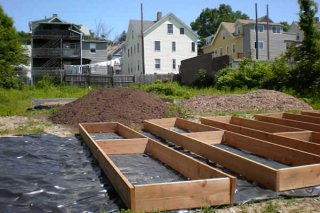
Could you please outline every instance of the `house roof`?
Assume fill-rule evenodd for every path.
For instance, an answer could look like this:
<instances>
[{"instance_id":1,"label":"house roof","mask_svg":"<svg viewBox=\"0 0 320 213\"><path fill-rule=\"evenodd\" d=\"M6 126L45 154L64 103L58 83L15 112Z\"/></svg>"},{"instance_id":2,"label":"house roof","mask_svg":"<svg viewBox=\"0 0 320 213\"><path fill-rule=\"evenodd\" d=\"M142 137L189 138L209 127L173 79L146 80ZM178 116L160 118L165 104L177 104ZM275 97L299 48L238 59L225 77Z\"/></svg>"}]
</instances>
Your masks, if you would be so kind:
<instances>
[{"instance_id":1,"label":"house roof","mask_svg":"<svg viewBox=\"0 0 320 213\"><path fill-rule=\"evenodd\" d=\"M156 28L160 25L171 17L175 19L178 22L183 25L185 29L191 32L196 38L198 37L196 33L193 31L192 31L190 27L189 27L172 13L168 13L168 14L164 16L158 21L144 20L143 23L143 29L144 34L147 34ZM141 20L130 20L128 25L132 25L132 27L135 31L136 34L139 35L141 34Z\"/></svg>"},{"instance_id":2,"label":"house roof","mask_svg":"<svg viewBox=\"0 0 320 213\"><path fill-rule=\"evenodd\" d=\"M80 25L69 22L64 20L57 16L59 15L56 14L52 14L54 15L50 18L46 18L34 21L30 21L29 24L29 28L31 32L35 29L41 24L59 24L72 25L74 26L85 35L89 35L90 33L89 28L84 25Z\"/></svg>"}]
</instances>

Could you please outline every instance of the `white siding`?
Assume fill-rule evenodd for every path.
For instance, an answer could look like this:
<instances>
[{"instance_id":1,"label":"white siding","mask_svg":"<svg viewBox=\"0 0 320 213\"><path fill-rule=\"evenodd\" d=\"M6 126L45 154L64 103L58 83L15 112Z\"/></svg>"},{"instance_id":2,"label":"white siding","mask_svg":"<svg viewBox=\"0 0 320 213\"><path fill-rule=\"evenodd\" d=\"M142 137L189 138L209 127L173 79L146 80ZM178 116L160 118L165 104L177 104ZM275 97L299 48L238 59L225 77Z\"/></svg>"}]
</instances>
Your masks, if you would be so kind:
<instances>
[{"instance_id":1,"label":"white siding","mask_svg":"<svg viewBox=\"0 0 320 213\"><path fill-rule=\"evenodd\" d=\"M191 45L192 42L197 42L192 40L192 36L190 32L185 28L185 34L180 35L180 28L185 27L173 18L164 22L159 26L151 32L146 35L144 40L145 50L145 70L146 74L155 74L153 73L162 74L173 73L177 74L179 71L179 66L181 65L181 61L189 58L197 56L197 44L194 52L192 52ZM160 51L154 51L154 41L160 41L161 49ZM167 31L167 24L173 24L173 33L168 35ZM155 59L161 59L161 68L156 70L155 66ZM172 52L172 41L176 42L176 51ZM172 62L173 59L176 59L176 69L173 69Z\"/></svg>"}]
</instances>

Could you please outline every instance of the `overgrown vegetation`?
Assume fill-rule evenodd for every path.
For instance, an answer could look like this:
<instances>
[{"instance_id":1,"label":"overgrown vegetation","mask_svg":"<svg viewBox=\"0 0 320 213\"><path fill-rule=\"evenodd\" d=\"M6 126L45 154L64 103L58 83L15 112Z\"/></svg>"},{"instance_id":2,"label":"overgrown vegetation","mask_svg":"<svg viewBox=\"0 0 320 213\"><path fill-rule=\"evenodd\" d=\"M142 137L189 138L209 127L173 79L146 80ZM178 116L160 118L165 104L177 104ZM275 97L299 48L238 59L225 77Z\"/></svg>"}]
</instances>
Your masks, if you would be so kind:
<instances>
[{"instance_id":1,"label":"overgrown vegetation","mask_svg":"<svg viewBox=\"0 0 320 213\"><path fill-rule=\"evenodd\" d=\"M0 88L0 116L21 115L27 115L33 112L27 112L26 109L31 108L32 99L41 98L75 98L83 96L89 92L89 88L84 88L65 86L47 86L42 88L32 87L24 87L20 89L8 89Z\"/></svg>"}]
</instances>

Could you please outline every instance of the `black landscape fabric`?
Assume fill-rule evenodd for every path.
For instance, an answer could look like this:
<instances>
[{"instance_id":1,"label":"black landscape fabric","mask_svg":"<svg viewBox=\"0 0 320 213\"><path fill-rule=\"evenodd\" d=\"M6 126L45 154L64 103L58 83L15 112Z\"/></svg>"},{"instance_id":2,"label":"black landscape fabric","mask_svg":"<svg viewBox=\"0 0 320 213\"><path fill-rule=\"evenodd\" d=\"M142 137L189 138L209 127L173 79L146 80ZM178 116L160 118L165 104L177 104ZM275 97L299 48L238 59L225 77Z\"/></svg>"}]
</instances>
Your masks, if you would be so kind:
<instances>
[{"instance_id":1,"label":"black landscape fabric","mask_svg":"<svg viewBox=\"0 0 320 213\"><path fill-rule=\"evenodd\" d=\"M85 144L77 137L69 137L65 138L46 134L33 135L14 137L0 137L0 206L1 212L100 212L104 210L108 212L116 212L121 208L125 208L123 203L94 160ZM243 203L258 200L262 200L280 197L311 196L320 195L320 187L312 187L305 189L294 190L278 193L259 187L254 183L248 181L238 177L236 190L235 203ZM132 159L132 156L124 156L121 160L121 155L114 159L122 170L127 175L131 174L135 178L146 183L150 182L150 177L160 178L158 169L150 170L150 165L143 165L151 160L141 156L136 159ZM185 178L169 171L170 175L177 179L173 179L169 176L163 178L169 178L168 180L175 181ZM195 156L191 153L185 152L189 155L200 159L199 156ZM160 183L163 180L152 180ZM211 165L219 168L218 166L208 162ZM171 145L172 148L180 149L178 148ZM161 176L165 173L161 171ZM133 168L139 168L139 171ZM222 168L225 171L231 172Z\"/></svg>"}]
</instances>

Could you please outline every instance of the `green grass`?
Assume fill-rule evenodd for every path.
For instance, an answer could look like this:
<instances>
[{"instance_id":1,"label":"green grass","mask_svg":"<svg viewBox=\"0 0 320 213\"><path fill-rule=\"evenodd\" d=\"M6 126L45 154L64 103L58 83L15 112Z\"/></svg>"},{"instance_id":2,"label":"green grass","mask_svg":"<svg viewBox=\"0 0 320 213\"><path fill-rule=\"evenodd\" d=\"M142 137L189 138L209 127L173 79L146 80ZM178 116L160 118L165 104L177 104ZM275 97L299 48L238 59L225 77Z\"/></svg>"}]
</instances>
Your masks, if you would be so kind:
<instances>
[{"instance_id":1,"label":"green grass","mask_svg":"<svg viewBox=\"0 0 320 213\"><path fill-rule=\"evenodd\" d=\"M29 87L25 87L19 90L17 89L6 89L0 88L0 116L4 116L19 115L24 116L28 115L33 112L27 112L26 110L31 107L31 103L32 99L45 98L77 98L83 96L89 92L88 88L73 87L67 86L52 86L48 87L42 88Z\"/></svg>"},{"instance_id":2,"label":"green grass","mask_svg":"<svg viewBox=\"0 0 320 213\"><path fill-rule=\"evenodd\" d=\"M147 92L152 92L156 94L162 98L175 99L188 99L194 96L204 94L239 94L248 92L254 90L249 90L246 88L237 89L233 90L225 89L227 90L219 90L214 87L203 88L199 88L187 86L182 86L175 82L164 83L158 82L156 82L152 84L134 84L130 86L133 88L138 88L143 90Z\"/></svg>"}]
</instances>

